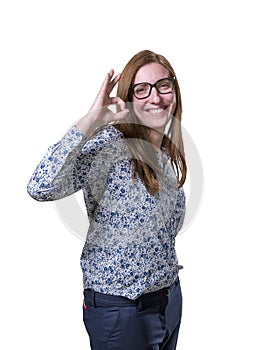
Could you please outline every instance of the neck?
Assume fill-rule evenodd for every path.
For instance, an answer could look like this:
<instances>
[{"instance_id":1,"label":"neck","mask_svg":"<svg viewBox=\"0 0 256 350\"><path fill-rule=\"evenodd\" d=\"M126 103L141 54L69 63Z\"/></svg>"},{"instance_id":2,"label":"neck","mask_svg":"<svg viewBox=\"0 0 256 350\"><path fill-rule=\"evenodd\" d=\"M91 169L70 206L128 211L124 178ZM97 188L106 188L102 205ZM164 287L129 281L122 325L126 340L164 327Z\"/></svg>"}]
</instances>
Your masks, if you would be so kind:
<instances>
[{"instance_id":1,"label":"neck","mask_svg":"<svg viewBox=\"0 0 256 350\"><path fill-rule=\"evenodd\" d=\"M161 146L163 139L164 134L160 131L155 130L151 130L150 133L150 138L153 145L157 147L157 149L161 149Z\"/></svg>"}]
</instances>

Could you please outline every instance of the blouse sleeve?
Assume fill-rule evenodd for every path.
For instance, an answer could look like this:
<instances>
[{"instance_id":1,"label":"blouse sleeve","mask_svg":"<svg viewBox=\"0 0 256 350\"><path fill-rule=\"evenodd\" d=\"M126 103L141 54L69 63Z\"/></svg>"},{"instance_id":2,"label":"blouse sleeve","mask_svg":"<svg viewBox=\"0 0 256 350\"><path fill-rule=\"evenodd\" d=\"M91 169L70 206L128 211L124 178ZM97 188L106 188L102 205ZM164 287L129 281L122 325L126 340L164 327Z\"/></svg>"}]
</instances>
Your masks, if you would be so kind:
<instances>
[{"instance_id":1,"label":"blouse sleeve","mask_svg":"<svg viewBox=\"0 0 256 350\"><path fill-rule=\"evenodd\" d=\"M50 147L41 161L36 168L27 186L27 190L30 196L36 200L41 201L47 201L56 200L67 196L75 192L81 188L78 173L74 171L74 169L78 155L86 141L86 136L81 133L73 126L60 141Z\"/></svg>"},{"instance_id":2,"label":"blouse sleeve","mask_svg":"<svg viewBox=\"0 0 256 350\"><path fill-rule=\"evenodd\" d=\"M99 131L92 139L89 139L74 127L57 143L49 148L46 154L36 168L27 186L27 190L31 197L39 201L47 201L58 200L74 193L82 188L84 189L89 186L97 186L97 193L105 186L108 172L112 162L124 156L122 149L125 147L120 139L124 136L111 125Z\"/></svg>"},{"instance_id":3,"label":"blouse sleeve","mask_svg":"<svg viewBox=\"0 0 256 350\"><path fill-rule=\"evenodd\" d=\"M181 229L184 221L186 209L186 200L185 193L183 188L180 188L178 192L177 200L173 218L172 220L173 228L173 232L175 233L175 237Z\"/></svg>"}]
</instances>

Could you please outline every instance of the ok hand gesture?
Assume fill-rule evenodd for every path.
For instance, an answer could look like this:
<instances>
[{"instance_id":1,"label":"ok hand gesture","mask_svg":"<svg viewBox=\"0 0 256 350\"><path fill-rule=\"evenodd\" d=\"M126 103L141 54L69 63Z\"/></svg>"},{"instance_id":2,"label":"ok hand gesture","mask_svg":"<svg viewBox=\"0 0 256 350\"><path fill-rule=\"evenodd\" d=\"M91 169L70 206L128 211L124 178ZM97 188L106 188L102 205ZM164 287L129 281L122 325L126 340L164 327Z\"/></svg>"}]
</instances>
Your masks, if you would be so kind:
<instances>
[{"instance_id":1,"label":"ok hand gesture","mask_svg":"<svg viewBox=\"0 0 256 350\"><path fill-rule=\"evenodd\" d=\"M121 98L117 97L111 97L110 95L113 89L121 78L121 74L119 74L113 78L114 74L114 70L112 68L109 73L107 73L99 92L94 102L87 115L80 120L76 126L82 133L88 134L91 129L95 129L99 126L103 126L108 123L113 122L124 118L130 110L126 109L125 102ZM118 105L122 111L115 113L108 108L111 105Z\"/></svg>"}]
</instances>

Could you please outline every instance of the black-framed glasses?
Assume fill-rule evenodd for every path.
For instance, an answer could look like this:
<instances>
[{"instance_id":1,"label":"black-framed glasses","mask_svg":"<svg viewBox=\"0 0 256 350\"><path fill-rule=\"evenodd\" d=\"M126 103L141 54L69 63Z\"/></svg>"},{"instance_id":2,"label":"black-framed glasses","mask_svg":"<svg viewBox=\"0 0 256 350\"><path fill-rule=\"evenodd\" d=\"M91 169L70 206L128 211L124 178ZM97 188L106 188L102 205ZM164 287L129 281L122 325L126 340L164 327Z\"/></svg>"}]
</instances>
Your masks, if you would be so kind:
<instances>
[{"instance_id":1,"label":"black-framed glasses","mask_svg":"<svg viewBox=\"0 0 256 350\"><path fill-rule=\"evenodd\" d=\"M131 85L130 88L134 96L138 99L144 99L150 96L153 87L155 87L158 93L161 94L168 94L173 92L175 88L175 77L170 77L168 78L164 78L159 80L153 84L151 84L147 82L143 82Z\"/></svg>"}]
</instances>

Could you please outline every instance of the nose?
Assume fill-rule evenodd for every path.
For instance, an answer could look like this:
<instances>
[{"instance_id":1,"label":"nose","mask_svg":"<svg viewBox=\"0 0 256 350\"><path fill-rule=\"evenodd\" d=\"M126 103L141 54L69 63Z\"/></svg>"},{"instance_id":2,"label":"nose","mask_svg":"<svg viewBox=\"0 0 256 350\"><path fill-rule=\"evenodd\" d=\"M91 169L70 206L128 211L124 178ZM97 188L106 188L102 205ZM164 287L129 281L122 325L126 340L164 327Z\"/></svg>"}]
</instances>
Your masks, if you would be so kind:
<instances>
[{"instance_id":1,"label":"nose","mask_svg":"<svg viewBox=\"0 0 256 350\"><path fill-rule=\"evenodd\" d=\"M160 95L155 87L153 87L151 91L151 93L149 97L149 100L148 101L152 103L159 103L160 99L161 99Z\"/></svg>"}]
</instances>

